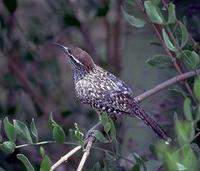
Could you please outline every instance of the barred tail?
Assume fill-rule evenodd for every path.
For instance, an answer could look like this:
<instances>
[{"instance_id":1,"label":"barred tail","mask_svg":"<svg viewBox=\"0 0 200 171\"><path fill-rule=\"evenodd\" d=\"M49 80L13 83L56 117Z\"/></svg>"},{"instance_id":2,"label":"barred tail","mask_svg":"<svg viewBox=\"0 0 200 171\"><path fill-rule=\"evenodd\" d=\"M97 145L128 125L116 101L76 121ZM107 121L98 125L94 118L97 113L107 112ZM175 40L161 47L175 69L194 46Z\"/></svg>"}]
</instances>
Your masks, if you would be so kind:
<instances>
[{"instance_id":1,"label":"barred tail","mask_svg":"<svg viewBox=\"0 0 200 171\"><path fill-rule=\"evenodd\" d=\"M137 104L133 105L133 111L135 116L144 121L144 123L154 131L160 138L164 140L166 144L168 144L172 141L170 137L167 134L156 121L143 110L139 105L140 104Z\"/></svg>"}]
</instances>

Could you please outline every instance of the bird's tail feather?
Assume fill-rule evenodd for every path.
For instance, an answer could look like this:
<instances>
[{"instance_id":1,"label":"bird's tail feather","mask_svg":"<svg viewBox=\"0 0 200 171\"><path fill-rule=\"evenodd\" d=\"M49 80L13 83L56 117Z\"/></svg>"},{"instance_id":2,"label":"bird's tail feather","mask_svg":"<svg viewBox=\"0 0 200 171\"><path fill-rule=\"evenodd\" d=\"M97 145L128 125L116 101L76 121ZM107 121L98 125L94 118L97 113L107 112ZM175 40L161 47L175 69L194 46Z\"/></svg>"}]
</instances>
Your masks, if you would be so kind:
<instances>
[{"instance_id":1,"label":"bird's tail feather","mask_svg":"<svg viewBox=\"0 0 200 171\"><path fill-rule=\"evenodd\" d=\"M133 106L133 112L136 116L137 117L142 120L143 120L145 124L153 130L160 138L164 140L166 144L168 144L172 141L170 137L167 134L155 120L150 116L137 104Z\"/></svg>"}]
</instances>

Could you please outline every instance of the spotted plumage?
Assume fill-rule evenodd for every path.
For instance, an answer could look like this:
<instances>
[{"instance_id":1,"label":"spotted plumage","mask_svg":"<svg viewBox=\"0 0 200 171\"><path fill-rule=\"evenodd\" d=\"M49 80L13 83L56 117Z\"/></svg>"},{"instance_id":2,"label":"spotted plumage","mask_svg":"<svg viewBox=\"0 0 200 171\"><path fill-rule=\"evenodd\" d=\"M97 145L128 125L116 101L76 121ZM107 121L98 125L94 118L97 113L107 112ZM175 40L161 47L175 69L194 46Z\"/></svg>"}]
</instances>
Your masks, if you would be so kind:
<instances>
[{"instance_id":1,"label":"spotted plumage","mask_svg":"<svg viewBox=\"0 0 200 171\"><path fill-rule=\"evenodd\" d=\"M154 119L153 119L148 115L146 113L134 99L133 93L129 87L122 81L111 73L96 65L88 53L79 48L68 48L58 44L57 45L63 48L69 57L73 74L75 89L75 93L77 97L81 102L89 105L96 110L100 112L106 112L110 115L118 116L119 115L124 115L133 116L143 120L146 125L153 129L156 134L167 142L171 141L165 132Z\"/></svg>"}]
</instances>

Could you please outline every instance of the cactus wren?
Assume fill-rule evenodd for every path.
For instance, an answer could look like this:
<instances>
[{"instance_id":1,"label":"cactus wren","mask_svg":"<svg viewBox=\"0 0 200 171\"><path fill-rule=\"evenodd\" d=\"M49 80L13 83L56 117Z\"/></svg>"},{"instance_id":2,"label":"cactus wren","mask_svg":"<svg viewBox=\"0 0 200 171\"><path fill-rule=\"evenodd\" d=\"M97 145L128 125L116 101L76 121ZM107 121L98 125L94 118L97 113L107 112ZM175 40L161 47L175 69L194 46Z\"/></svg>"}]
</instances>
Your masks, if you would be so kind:
<instances>
[{"instance_id":1,"label":"cactus wren","mask_svg":"<svg viewBox=\"0 0 200 171\"><path fill-rule=\"evenodd\" d=\"M96 65L89 54L83 50L77 47L73 48L69 48L61 45L57 43L54 43L63 49L67 55L70 62L73 74L74 83L75 89L75 93L77 97L81 102L89 105L93 108L99 112L105 112L112 116L127 115L132 117L136 117L142 120L148 126L161 138L168 144L171 140L164 131L154 119L147 114L135 100L131 89L122 81L111 73Z\"/></svg>"}]
</instances>

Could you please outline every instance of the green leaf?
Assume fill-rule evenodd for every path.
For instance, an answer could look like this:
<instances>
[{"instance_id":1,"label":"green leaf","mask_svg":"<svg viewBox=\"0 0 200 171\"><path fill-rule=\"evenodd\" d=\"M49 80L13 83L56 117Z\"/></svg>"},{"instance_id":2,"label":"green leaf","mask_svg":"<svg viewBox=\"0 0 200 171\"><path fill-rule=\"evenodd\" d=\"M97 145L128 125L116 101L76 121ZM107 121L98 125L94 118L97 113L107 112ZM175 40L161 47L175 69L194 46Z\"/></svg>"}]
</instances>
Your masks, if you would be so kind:
<instances>
[{"instance_id":1,"label":"green leaf","mask_svg":"<svg viewBox=\"0 0 200 171\"><path fill-rule=\"evenodd\" d=\"M164 19L161 13L160 9L151 2L149 1L145 1L144 4L146 12L148 16L152 22L158 24L162 24L164 23Z\"/></svg>"},{"instance_id":2,"label":"green leaf","mask_svg":"<svg viewBox=\"0 0 200 171\"><path fill-rule=\"evenodd\" d=\"M30 133L30 132L27 126L22 122L17 120L13 120L14 125L16 133L16 135L17 135L21 138L26 142L29 143L33 143Z\"/></svg>"},{"instance_id":3,"label":"green leaf","mask_svg":"<svg viewBox=\"0 0 200 171\"><path fill-rule=\"evenodd\" d=\"M65 139L65 135L64 131L61 126L57 125L54 125L53 128L53 136L54 140L58 143L62 143L60 144L64 143Z\"/></svg>"},{"instance_id":4,"label":"green leaf","mask_svg":"<svg viewBox=\"0 0 200 171\"><path fill-rule=\"evenodd\" d=\"M52 163L50 159L47 155L45 155L40 165L40 171L49 171L51 167Z\"/></svg>"},{"instance_id":5,"label":"green leaf","mask_svg":"<svg viewBox=\"0 0 200 171\"><path fill-rule=\"evenodd\" d=\"M77 143L83 147L84 147L84 135L80 130L77 123L73 124L75 125L75 130L73 129L69 129L69 133L71 138L76 140L77 141L79 142Z\"/></svg>"},{"instance_id":6,"label":"green leaf","mask_svg":"<svg viewBox=\"0 0 200 171\"><path fill-rule=\"evenodd\" d=\"M111 128L111 123L109 122L105 124L104 126L104 130L107 134L110 130Z\"/></svg>"},{"instance_id":7,"label":"green leaf","mask_svg":"<svg viewBox=\"0 0 200 171\"><path fill-rule=\"evenodd\" d=\"M192 69L196 69L200 62L200 59L198 55L195 51L185 50L183 50L179 55L178 53L178 57L183 59L184 63L190 68Z\"/></svg>"},{"instance_id":8,"label":"green leaf","mask_svg":"<svg viewBox=\"0 0 200 171\"><path fill-rule=\"evenodd\" d=\"M154 41L150 41L150 43L149 41L150 45L154 45L160 47L162 46L160 42Z\"/></svg>"},{"instance_id":9,"label":"green leaf","mask_svg":"<svg viewBox=\"0 0 200 171\"><path fill-rule=\"evenodd\" d=\"M7 137L10 141L15 142L16 140L16 134L14 125L9 122L8 117L4 117L6 118L3 120L4 125L4 129Z\"/></svg>"},{"instance_id":10,"label":"green leaf","mask_svg":"<svg viewBox=\"0 0 200 171\"><path fill-rule=\"evenodd\" d=\"M180 171L184 171L189 169L187 168L182 164L178 162L176 162L177 170Z\"/></svg>"},{"instance_id":11,"label":"green leaf","mask_svg":"<svg viewBox=\"0 0 200 171\"><path fill-rule=\"evenodd\" d=\"M199 101L200 103L200 76L196 77L194 84L193 90L196 97Z\"/></svg>"},{"instance_id":12,"label":"green leaf","mask_svg":"<svg viewBox=\"0 0 200 171\"><path fill-rule=\"evenodd\" d=\"M195 153L191 147L191 145L189 144L187 145L185 145L181 150L181 156L179 161L177 160L179 163L183 164L187 171L189 170L193 171L200 170L198 169L199 167L199 159L198 159L196 154L195 156Z\"/></svg>"},{"instance_id":13,"label":"green leaf","mask_svg":"<svg viewBox=\"0 0 200 171\"><path fill-rule=\"evenodd\" d=\"M35 170L30 162L27 157L23 154L17 154L17 158L22 162L25 167L26 167L27 171L35 171Z\"/></svg>"},{"instance_id":14,"label":"green leaf","mask_svg":"<svg viewBox=\"0 0 200 171\"><path fill-rule=\"evenodd\" d=\"M130 170L131 171L140 171L140 167L139 164L135 164Z\"/></svg>"},{"instance_id":15,"label":"green leaf","mask_svg":"<svg viewBox=\"0 0 200 171\"><path fill-rule=\"evenodd\" d=\"M58 124L54 121L52 111L49 116L49 126L51 129L52 131L53 129L53 125L54 125Z\"/></svg>"},{"instance_id":16,"label":"green leaf","mask_svg":"<svg viewBox=\"0 0 200 171\"><path fill-rule=\"evenodd\" d=\"M185 91L179 86L174 86L174 88L170 88L167 90L173 91L180 94L184 97L188 96L187 95Z\"/></svg>"},{"instance_id":17,"label":"green leaf","mask_svg":"<svg viewBox=\"0 0 200 171\"><path fill-rule=\"evenodd\" d=\"M44 158L46 154L45 155L45 151L44 147L40 146L40 151L39 149L40 153L40 156L41 154L42 158Z\"/></svg>"},{"instance_id":18,"label":"green leaf","mask_svg":"<svg viewBox=\"0 0 200 171\"><path fill-rule=\"evenodd\" d=\"M8 153L9 154L14 152L16 146L15 143L14 143L10 141L6 141L1 144L0 145L0 149L6 153Z\"/></svg>"},{"instance_id":19,"label":"green leaf","mask_svg":"<svg viewBox=\"0 0 200 171\"><path fill-rule=\"evenodd\" d=\"M150 2L156 6L158 6L160 4L160 0L150 0Z\"/></svg>"},{"instance_id":20,"label":"green leaf","mask_svg":"<svg viewBox=\"0 0 200 171\"><path fill-rule=\"evenodd\" d=\"M10 13L14 13L17 8L17 0L3 0L3 3L4 5Z\"/></svg>"},{"instance_id":21,"label":"green leaf","mask_svg":"<svg viewBox=\"0 0 200 171\"><path fill-rule=\"evenodd\" d=\"M140 28L144 27L144 26L146 22L146 21L143 20L127 13L123 7L122 5L122 9L121 7L123 15L126 21L131 25L135 27Z\"/></svg>"},{"instance_id":22,"label":"green leaf","mask_svg":"<svg viewBox=\"0 0 200 171\"><path fill-rule=\"evenodd\" d=\"M175 23L176 19L175 6L173 3L169 3L168 6L168 19L167 24L171 24Z\"/></svg>"},{"instance_id":23,"label":"green leaf","mask_svg":"<svg viewBox=\"0 0 200 171\"><path fill-rule=\"evenodd\" d=\"M186 26L184 24L180 23L179 27L180 25L181 35L181 48L185 46L188 41L189 36Z\"/></svg>"},{"instance_id":24,"label":"green leaf","mask_svg":"<svg viewBox=\"0 0 200 171\"><path fill-rule=\"evenodd\" d=\"M116 139L116 129L113 121L110 117L109 119L111 124L110 133L110 135L112 139Z\"/></svg>"},{"instance_id":25,"label":"green leaf","mask_svg":"<svg viewBox=\"0 0 200 171\"><path fill-rule=\"evenodd\" d=\"M65 134L63 129L60 125L55 122L53 118L52 113L51 113L49 117L49 125L52 131L54 140L58 143L62 143L60 144L64 143L65 139Z\"/></svg>"},{"instance_id":26,"label":"green leaf","mask_svg":"<svg viewBox=\"0 0 200 171\"><path fill-rule=\"evenodd\" d=\"M193 122L182 121L182 122L178 120L177 116L175 114L175 118L176 132L178 137L178 141L180 145L184 145L190 143L190 141L194 135L195 134L194 130L194 126Z\"/></svg>"},{"instance_id":27,"label":"green leaf","mask_svg":"<svg viewBox=\"0 0 200 171\"><path fill-rule=\"evenodd\" d=\"M99 120L100 120L102 125L104 126L105 125L109 122L109 118L107 114L108 113L103 112L100 116L99 114Z\"/></svg>"},{"instance_id":28,"label":"green leaf","mask_svg":"<svg viewBox=\"0 0 200 171\"><path fill-rule=\"evenodd\" d=\"M146 64L147 63L152 66L160 69L172 66L172 63L170 57L165 55L156 55L146 60Z\"/></svg>"},{"instance_id":29,"label":"green leaf","mask_svg":"<svg viewBox=\"0 0 200 171\"><path fill-rule=\"evenodd\" d=\"M110 141L102 134L103 133L98 130L93 130L94 136L95 134L96 139L103 143L107 143Z\"/></svg>"},{"instance_id":30,"label":"green leaf","mask_svg":"<svg viewBox=\"0 0 200 171\"><path fill-rule=\"evenodd\" d=\"M190 98L186 97L184 100L184 103L183 108L184 114L186 118L188 121L192 121L193 120L192 113L192 109L191 102Z\"/></svg>"},{"instance_id":31,"label":"green leaf","mask_svg":"<svg viewBox=\"0 0 200 171\"><path fill-rule=\"evenodd\" d=\"M74 124L75 126L76 131L75 129L75 135L77 139L82 141L84 136L84 135L80 130L77 123Z\"/></svg>"},{"instance_id":32,"label":"green leaf","mask_svg":"<svg viewBox=\"0 0 200 171\"><path fill-rule=\"evenodd\" d=\"M104 130L107 134L108 132L109 134L109 132L111 128L111 123L109 122L109 118L107 114L108 113L103 113L99 116L102 126L103 124Z\"/></svg>"},{"instance_id":33,"label":"green leaf","mask_svg":"<svg viewBox=\"0 0 200 171\"><path fill-rule=\"evenodd\" d=\"M162 34L165 44L169 50L174 51L176 51L176 49L172 43L166 32L164 28L162 30Z\"/></svg>"},{"instance_id":34,"label":"green leaf","mask_svg":"<svg viewBox=\"0 0 200 171\"><path fill-rule=\"evenodd\" d=\"M32 134L34 138L36 143L38 142L38 133L35 123L35 122L33 118L30 126L31 135Z\"/></svg>"}]
</instances>

